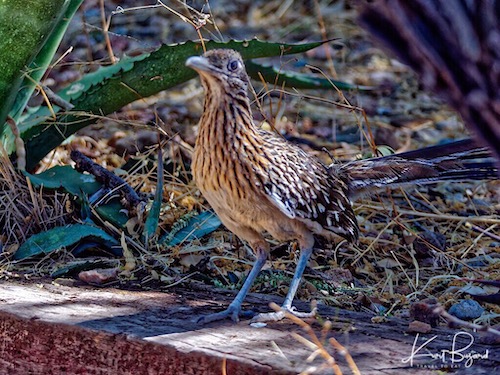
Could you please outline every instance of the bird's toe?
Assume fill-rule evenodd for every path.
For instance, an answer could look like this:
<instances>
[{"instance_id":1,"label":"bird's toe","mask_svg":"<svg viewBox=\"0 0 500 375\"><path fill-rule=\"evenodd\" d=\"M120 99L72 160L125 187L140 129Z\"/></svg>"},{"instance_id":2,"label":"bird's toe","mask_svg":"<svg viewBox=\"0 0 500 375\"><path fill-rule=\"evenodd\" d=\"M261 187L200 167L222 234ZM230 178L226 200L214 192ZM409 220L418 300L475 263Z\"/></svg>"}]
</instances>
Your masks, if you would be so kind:
<instances>
[{"instance_id":1,"label":"bird's toe","mask_svg":"<svg viewBox=\"0 0 500 375\"><path fill-rule=\"evenodd\" d=\"M240 306L230 305L227 309L220 312L205 315L197 319L196 323L201 325L216 321L223 320L227 318L231 318L235 323L239 322L239 319L241 308Z\"/></svg>"},{"instance_id":2,"label":"bird's toe","mask_svg":"<svg viewBox=\"0 0 500 375\"><path fill-rule=\"evenodd\" d=\"M286 313L289 313L300 318L310 318L316 316L317 308L315 307L309 312L303 312L297 311L295 307L291 306L292 307L287 307L281 306L281 310L274 312L266 313L262 313L257 315L252 318L251 323L258 322L276 322L281 320L286 317Z\"/></svg>"}]
</instances>

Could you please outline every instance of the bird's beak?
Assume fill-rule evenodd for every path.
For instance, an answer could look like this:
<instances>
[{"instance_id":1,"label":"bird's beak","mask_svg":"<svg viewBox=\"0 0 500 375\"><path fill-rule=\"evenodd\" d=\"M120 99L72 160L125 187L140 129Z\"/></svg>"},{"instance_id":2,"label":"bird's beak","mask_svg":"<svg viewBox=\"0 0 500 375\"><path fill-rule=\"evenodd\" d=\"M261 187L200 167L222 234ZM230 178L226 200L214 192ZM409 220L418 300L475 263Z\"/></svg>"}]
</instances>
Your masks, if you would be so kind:
<instances>
[{"instance_id":1,"label":"bird's beak","mask_svg":"<svg viewBox=\"0 0 500 375\"><path fill-rule=\"evenodd\" d=\"M212 71L212 68L209 62L205 57L199 56L192 56L187 59L185 65L199 72L204 72L202 71L208 72Z\"/></svg>"}]
</instances>

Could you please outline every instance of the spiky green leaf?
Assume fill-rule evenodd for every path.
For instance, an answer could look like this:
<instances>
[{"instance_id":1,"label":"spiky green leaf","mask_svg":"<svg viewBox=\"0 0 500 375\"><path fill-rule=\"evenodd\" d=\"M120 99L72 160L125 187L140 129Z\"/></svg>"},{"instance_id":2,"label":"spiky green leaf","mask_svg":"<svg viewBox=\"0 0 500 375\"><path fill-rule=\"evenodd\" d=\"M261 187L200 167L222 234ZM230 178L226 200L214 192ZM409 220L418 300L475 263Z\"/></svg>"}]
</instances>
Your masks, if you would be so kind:
<instances>
[{"instance_id":1,"label":"spiky green leaf","mask_svg":"<svg viewBox=\"0 0 500 375\"><path fill-rule=\"evenodd\" d=\"M9 128L4 122L11 109L23 81L23 71L29 66L48 38L58 21L63 15L68 5L70 0L2 0L0 7L0 139L11 152L13 145L11 141L12 137Z\"/></svg>"},{"instance_id":2,"label":"spiky green leaf","mask_svg":"<svg viewBox=\"0 0 500 375\"><path fill-rule=\"evenodd\" d=\"M38 174L34 175L26 172L23 172L35 186L42 186L48 189L57 189L62 188L71 194L82 198L82 194L89 195L93 194L102 187L102 184L96 181L93 175L84 174L77 171L70 166L56 166Z\"/></svg>"},{"instance_id":3,"label":"spiky green leaf","mask_svg":"<svg viewBox=\"0 0 500 375\"><path fill-rule=\"evenodd\" d=\"M35 57L28 68L27 73L30 76L24 78L9 115L17 122L33 92L37 84L41 80L53 58L70 22L83 0L69 0L63 14L57 21L54 27L40 51Z\"/></svg>"},{"instance_id":4,"label":"spiky green leaf","mask_svg":"<svg viewBox=\"0 0 500 375\"><path fill-rule=\"evenodd\" d=\"M31 236L25 243L24 242L14 254L13 259L19 260L38 255L51 253L65 247L73 245L82 240L87 238L98 241L109 247L119 245L118 241L99 228L88 224L74 224L63 227L57 227L41 233Z\"/></svg>"},{"instance_id":5,"label":"spiky green leaf","mask_svg":"<svg viewBox=\"0 0 500 375\"><path fill-rule=\"evenodd\" d=\"M158 227L160 213L162 201L163 193L163 161L162 150L163 149L159 148L158 156L157 179L157 183L155 196L152 205L145 223L144 232L144 238L146 245L150 237L154 235Z\"/></svg>"},{"instance_id":6,"label":"spiky green leaf","mask_svg":"<svg viewBox=\"0 0 500 375\"><path fill-rule=\"evenodd\" d=\"M160 244L168 246L174 246L187 241L198 239L216 230L222 223L215 213L210 211L206 211L190 218L186 225L172 236L167 235L160 240Z\"/></svg>"},{"instance_id":7,"label":"spiky green leaf","mask_svg":"<svg viewBox=\"0 0 500 375\"><path fill-rule=\"evenodd\" d=\"M277 69L271 65L264 65L256 63L252 61L247 61L245 65L248 73L250 77L256 80L261 80L261 74L265 81L281 86L293 87L299 89L331 89L367 91L374 90L374 87L357 85L312 75Z\"/></svg>"}]
</instances>

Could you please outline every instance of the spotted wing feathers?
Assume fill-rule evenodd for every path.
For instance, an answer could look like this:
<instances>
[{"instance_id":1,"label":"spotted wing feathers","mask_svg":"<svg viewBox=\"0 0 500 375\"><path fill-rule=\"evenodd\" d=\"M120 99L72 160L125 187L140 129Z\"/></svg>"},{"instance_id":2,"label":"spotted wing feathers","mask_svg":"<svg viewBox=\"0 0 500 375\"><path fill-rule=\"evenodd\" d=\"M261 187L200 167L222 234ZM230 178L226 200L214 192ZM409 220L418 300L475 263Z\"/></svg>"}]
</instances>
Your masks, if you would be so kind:
<instances>
[{"instance_id":1,"label":"spotted wing feathers","mask_svg":"<svg viewBox=\"0 0 500 375\"><path fill-rule=\"evenodd\" d=\"M264 171L260 171L264 178L263 185L267 198L289 218L301 220L309 220L319 223L325 230L336 233L352 241L358 238L358 228L355 216L350 202L347 196L347 185L343 180L332 174L328 170L320 161L312 157L295 145L286 142L274 134L266 134L265 139L268 145L263 149L268 150L266 156L270 161Z\"/></svg>"}]
</instances>

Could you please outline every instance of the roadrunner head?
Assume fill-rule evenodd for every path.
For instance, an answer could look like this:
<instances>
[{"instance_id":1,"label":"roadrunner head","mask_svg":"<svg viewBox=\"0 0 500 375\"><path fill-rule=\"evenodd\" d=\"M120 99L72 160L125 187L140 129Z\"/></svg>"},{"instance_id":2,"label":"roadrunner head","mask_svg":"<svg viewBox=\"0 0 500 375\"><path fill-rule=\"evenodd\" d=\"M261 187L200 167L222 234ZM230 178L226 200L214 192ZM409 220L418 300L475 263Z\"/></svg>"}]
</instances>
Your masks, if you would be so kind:
<instances>
[{"instance_id":1,"label":"roadrunner head","mask_svg":"<svg viewBox=\"0 0 500 375\"><path fill-rule=\"evenodd\" d=\"M228 49L215 49L207 52L201 56L194 56L187 59L186 65L199 73L202 83L206 90L218 90L223 89L226 93L239 91L246 93L249 81L241 55L236 51Z\"/></svg>"}]
</instances>

